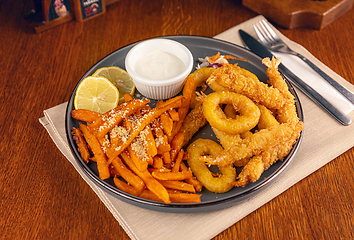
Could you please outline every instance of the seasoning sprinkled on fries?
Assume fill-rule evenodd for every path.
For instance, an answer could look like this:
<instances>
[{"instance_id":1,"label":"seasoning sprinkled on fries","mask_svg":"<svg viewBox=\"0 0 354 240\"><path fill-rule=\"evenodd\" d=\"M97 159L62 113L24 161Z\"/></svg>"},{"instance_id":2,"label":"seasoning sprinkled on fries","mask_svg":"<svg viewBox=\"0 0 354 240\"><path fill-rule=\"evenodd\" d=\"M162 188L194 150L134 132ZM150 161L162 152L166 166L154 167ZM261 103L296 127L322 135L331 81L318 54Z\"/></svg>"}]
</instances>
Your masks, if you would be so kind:
<instances>
[{"instance_id":1,"label":"seasoning sprinkled on fries","mask_svg":"<svg viewBox=\"0 0 354 240\"><path fill-rule=\"evenodd\" d=\"M78 120L87 122L87 125L80 123L80 128L73 128L72 133L81 155L85 162L96 160L100 179L106 179L112 177L117 188L129 194L156 201L160 201L168 204L172 202L178 203L185 203L200 202L200 194L195 194L202 189L200 182L194 177L190 169L185 166L183 162L185 152L182 148L184 139L184 131L180 131L181 125L189 110L192 96L194 92L194 81L191 77L185 85L183 95L172 98L166 101L159 101L153 110L148 104L149 99L134 99L128 94L124 96L125 102L106 113L100 114L88 110L78 109L72 111L71 116Z\"/></svg>"}]
</instances>

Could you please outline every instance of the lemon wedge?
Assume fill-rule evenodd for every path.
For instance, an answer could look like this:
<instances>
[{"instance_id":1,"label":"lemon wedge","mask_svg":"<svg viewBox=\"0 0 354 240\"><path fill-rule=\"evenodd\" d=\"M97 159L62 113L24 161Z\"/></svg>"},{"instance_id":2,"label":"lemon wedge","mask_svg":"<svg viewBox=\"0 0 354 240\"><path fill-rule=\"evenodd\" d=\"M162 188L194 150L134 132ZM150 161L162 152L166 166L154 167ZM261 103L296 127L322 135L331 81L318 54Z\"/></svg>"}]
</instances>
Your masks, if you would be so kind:
<instances>
[{"instance_id":1,"label":"lemon wedge","mask_svg":"<svg viewBox=\"0 0 354 240\"><path fill-rule=\"evenodd\" d=\"M103 67L98 69L92 76L101 76L106 78L110 81L118 88L120 96L119 103L119 104L123 102L124 102L124 94L129 93L132 97L134 94L135 90L135 86L131 77L125 70L116 66L112 66L108 67Z\"/></svg>"},{"instance_id":2,"label":"lemon wedge","mask_svg":"<svg viewBox=\"0 0 354 240\"><path fill-rule=\"evenodd\" d=\"M85 109L101 113L104 113L114 108L118 105L120 95L118 90L107 78L98 76L89 76L82 80L77 89L75 94L74 105L75 109Z\"/></svg>"}]
</instances>

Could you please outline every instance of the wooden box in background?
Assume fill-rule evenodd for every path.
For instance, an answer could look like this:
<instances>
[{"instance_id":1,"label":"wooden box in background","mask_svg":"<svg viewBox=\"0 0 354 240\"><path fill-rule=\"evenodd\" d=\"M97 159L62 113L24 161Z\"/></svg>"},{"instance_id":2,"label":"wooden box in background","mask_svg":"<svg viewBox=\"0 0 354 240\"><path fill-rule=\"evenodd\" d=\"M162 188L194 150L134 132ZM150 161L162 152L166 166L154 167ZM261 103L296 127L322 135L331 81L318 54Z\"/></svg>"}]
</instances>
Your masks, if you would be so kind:
<instances>
[{"instance_id":1,"label":"wooden box in background","mask_svg":"<svg viewBox=\"0 0 354 240\"><path fill-rule=\"evenodd\" d=\"M354 0L243 0L241 4L250 9L283 27L289 29L301 27L306 27L316 29L321 29L329 24L339 17L353 6Z\"/></svg>"}]
</instances>

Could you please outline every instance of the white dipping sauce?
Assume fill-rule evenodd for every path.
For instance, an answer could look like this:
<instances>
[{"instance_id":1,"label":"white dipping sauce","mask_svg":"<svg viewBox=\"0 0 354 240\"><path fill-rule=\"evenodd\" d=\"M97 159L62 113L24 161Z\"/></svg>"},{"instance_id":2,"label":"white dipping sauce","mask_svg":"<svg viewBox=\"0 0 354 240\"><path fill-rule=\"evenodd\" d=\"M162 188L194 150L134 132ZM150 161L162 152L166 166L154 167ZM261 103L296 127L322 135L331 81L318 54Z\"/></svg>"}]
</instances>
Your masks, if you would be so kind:
<instances>
[{"instance_id":1,"label":"white dipping sauce","mask_svg":"<svg viewBox=\"0 0 354 240\"><path fill-rule=\"evenodd\" d=\"M154 80L163 80L172 78L178 75L184 71L185 67L183 61L174 55L160 50L157 50L153 52L142 57L138 59L134 67L136 72L143 77Z\"/></svg>"}]
</instances>

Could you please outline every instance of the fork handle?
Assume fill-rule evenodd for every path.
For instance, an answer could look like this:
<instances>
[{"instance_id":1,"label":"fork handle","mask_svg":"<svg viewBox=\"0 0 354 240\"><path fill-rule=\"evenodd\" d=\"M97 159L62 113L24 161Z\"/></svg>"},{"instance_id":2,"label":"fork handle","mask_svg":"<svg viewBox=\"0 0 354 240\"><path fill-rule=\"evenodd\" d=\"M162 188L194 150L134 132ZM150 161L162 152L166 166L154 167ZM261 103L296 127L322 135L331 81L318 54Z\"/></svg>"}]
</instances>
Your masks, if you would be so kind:
<instances>
[{"instance_id":1,"label":"fork handle","mask_svg":"<svg viewBox=\"0 0 354 240\"><path fill-rule=\"evenodd\" d=\"M301 54L297 53L296 56L297 56L306 63L324 79L333 87L340 93L345 97L352 103L354 104L354 94L347 89L332 78L324 72L309 60Z\"/></svg>"},{"instance_id":2,"label":"fork handle","mask_svg":"<svg viewBox=\"0 0 354 240\"><path fill-rule=\"evenodd\" d=\"M349 117L329 102L320 94L305 82L294 74L287 68L281 63L278 68L281 73L290 81L301 90L306 95L319 105L325 110L342 124L346 126L351 124L352 121L350 117Z\"/></svg>"}]
</instances>

